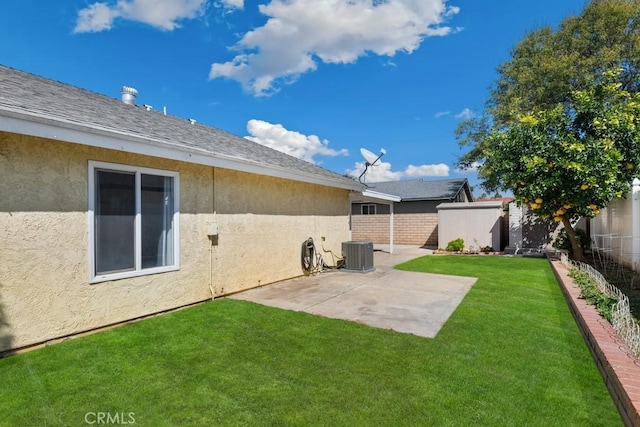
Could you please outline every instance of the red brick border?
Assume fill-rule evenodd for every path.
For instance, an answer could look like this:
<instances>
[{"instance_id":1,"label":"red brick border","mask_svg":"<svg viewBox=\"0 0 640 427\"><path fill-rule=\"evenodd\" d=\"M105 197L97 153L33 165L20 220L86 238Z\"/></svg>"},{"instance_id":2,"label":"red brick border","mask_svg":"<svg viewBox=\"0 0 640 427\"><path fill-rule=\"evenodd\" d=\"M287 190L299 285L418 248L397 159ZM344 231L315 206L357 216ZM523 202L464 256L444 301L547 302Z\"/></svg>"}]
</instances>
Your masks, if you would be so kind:
<instances>
[{"instance_id":1,"label":"red brick border","mask_svg":"<svg viewBox=\"0 0 640 427\"><path fill-rule=\"evenodd\" d=\"M603 318L599 314L594 307L587 304L584 299L579 299L580 289L568 275L568 270L559 260L549 260L570 309L587 344L626 426L640 426L640 361L633 357L628 347L617 335L612 326Z\"/></svg>"}]
</instances>

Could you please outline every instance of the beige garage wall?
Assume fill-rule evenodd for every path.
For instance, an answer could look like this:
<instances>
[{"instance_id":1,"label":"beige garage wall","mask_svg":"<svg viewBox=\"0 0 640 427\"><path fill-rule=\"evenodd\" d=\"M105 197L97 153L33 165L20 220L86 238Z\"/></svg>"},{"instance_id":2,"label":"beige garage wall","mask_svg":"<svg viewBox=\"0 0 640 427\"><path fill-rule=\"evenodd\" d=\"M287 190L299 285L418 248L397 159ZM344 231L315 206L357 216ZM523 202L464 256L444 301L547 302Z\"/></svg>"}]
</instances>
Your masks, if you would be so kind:
<instances>
[{"instance_id":1,"label":"beige garage wall","mask_svg":"<svg viewBox=\"0 0 640 427\"><path fill-rule=\"evenodd\" d=\"M348 239L348 191L173 161L0 132L0 351L20 347L197 302L211 298L211 290L220 295L300 275L300 246L306 238L313 237L319 247L323 235L325 248L340 253L340 242ZM180 172L180 270L89 285L88 259L87 188L88 160L110 162ZM212 242L207 235L210 222L218 222L219 235Z\"/></svg>"}]
</instances>

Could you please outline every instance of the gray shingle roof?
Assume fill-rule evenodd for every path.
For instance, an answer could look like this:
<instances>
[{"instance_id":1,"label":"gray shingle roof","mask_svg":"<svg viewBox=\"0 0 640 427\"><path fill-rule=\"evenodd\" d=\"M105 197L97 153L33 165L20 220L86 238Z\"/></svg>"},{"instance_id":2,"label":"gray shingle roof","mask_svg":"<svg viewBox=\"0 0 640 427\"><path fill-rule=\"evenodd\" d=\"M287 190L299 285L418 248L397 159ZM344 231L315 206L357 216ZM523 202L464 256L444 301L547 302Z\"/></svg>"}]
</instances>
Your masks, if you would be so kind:
<instances>
[{"instance_id":1,"label":"gray shingle roof","mask_svg":"<svg viewBox=\"0 0 640 427\"><path fill-rule=\"evenodd\" d=\"M191 124L188 120L154 111L147 111L144 107L125 104L120 100L0 65L0 117L14 118L91 134L107 135L111 137L134 139L151 147L183 153L181 158L189 161L190 155L185 153L192 153L211 158L210 165L233 168L237 165L238 169L258 173L355 190L363 188L360 184L341 175L318 166L221 130L200 124ZM13 131L0 123L0 131Z\"/></svg>"},{"instance_id":2,"label":"gray shingle roof","mask_svg":"<svg viewBox=\"0 0 640 427\"><path fill-rule=\"evenodd\" d=\"M467 191L469 197L471 194L468 185L467 179L457 179L430 181L419 180L414 180L394 181L374 183L369 185L369 189L377 192L399 196L404 201L429 200L453 200L462 191Z\"/></svg>"}]
</instances>

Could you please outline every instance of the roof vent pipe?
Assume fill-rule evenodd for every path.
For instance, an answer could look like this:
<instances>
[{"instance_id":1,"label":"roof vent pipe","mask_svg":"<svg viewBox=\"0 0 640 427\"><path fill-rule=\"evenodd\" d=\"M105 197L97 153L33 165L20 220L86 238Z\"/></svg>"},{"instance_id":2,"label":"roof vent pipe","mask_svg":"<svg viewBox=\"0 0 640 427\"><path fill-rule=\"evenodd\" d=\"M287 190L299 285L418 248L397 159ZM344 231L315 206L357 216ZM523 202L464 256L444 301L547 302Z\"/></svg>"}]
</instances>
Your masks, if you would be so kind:
<instances>
[{"instance_id":1,"label":"roof vent pipe","mask_svg":"<svg viewBox=\"0 0 640 427\"><path fill-rule=\"evenodd\" d=\"M121 90L122 99L122 103L123 102L130 105L135 105L136 101L136 98L138 94L138 91L134 88L126 86L123 86Z\"/></svg>"}]
</instances>

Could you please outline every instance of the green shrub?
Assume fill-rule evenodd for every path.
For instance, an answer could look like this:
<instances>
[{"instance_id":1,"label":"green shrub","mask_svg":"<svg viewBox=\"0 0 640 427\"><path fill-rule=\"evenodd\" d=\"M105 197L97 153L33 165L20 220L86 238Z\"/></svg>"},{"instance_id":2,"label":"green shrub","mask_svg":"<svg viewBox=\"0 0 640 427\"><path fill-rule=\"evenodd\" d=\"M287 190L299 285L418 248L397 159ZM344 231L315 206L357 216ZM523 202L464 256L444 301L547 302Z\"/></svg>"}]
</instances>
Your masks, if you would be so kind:
<instances>
[{"instance_id":1,"label":"green shrub","mask_svg":"<svg viewBox=\"0 0 640 427\"><path fill-rule=\"evenodd\" d=\"M458 238L451 241L447 244L446 250L448 251L452 251L456 252L461 251L464 249L464 241L462 238Z\"/></svg>"},{"instance_id":2,"label":"green shrub","mask_svg":"<svg viewBox=\"0 0 640 427\"><path fill-rule=\"evenodd\" d=\"M608 296L604 294L598 289L590 278L588 274L577 269L572 269L569 274L577 285L581 288L580 298L585 299L588 304L594 305L601 316L603 316L610 324L612 320L612 311L613 307L618 301L617 299Z\"/></svg>"}]
</instances>

